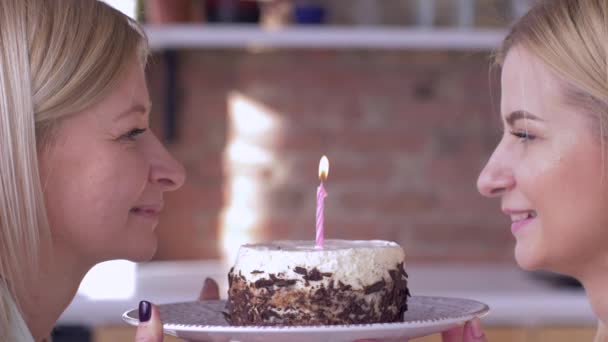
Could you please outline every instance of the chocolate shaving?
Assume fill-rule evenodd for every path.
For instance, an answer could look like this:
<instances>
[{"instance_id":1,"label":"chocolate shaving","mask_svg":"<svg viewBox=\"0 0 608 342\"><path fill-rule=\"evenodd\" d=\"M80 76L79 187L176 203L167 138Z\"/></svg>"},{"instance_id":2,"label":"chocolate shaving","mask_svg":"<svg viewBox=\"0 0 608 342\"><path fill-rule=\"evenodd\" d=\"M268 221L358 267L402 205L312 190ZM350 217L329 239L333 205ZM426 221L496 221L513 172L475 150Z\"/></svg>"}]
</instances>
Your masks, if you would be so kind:
<instances>
[{"instance_id":1,"label":"chocolate shaving","mask_svg":"<svg viewBox=\"0 0 608 342\"><path fill-rule=\"evenodd\" d=\"M319 288L314 294L312 298L315 300L321 300L327 297L328 293L324 288Z\"/></svg>"},{"instance_id":2,"label":"chocolate shaving","mask_svg":"<svg viewBox=\"0 0 608 342\"><path fill-rule=\"evenodd\" d=\"M389 270L389 274L393 282L396 282L398 278L397 275L397 271L393 270Z\"/></svg>"},{"instance_id":3,"label":"chocolate shaving","mask_svg":"<svg viewBox=\"0 0 608 342\"><path fill-rule=\"evenodd\" d=\"M293 279L285 279L276 277L273 273L269 275L275 286L279 287L283 287L290 286L295 284L297 280Z\"/></svg>"},{"instance_id":4,"label":"chocolate shaving","mask_svg":"<svg viewBox=\"0 0 608 342\"><path fill-rule=\"evenodd\" d=\"M254 286L257 288L264 288L269 287L274 285L274 281L269 279L260 279L256 281L255 280Z\"/></svg>"},{"instance_id":5,"label":"chocolate shaving","mask_svg":"<svg viewBox=\"0 0 608 342\"><path fill-rule=\"evenodd\" d=\"M280 318L280 316L278 313L271 309L267 310L266 310L261 313L262 318L268 320L268 319L272 319L272 317Z\"/></svg>"},{"instance_id":6,"label":"chocolate shaving","mask_svg":"<svg viewBox=\"0 0 608 342\"><path fill-rule=\"evenodd\" d=\"M350 285L346 285L340 281L339 280L338 284L340 291L347 291L351 289L353 287Z\"/></svg>"},{"instance_id":7,"label":"chocolate shaving","mask_svg":"<svg viewBox=\"0 0 608 342\"><path fill-rule=\"evenodd\" d=\"M313 281L319 281L323 278L321 273L317 268L313 268L309 273L307 277L305 277L306 280Z\"/></svg>"},{"instance_id":8,"label":"chocolate shaving","mask_svg":"<svg viewBox=\"0 0 608 342\"><path fill-rule=\"evenodd\" d=\"M256 274L260 274L265 272L264 271L256 270L255 270L250 273L254 275Z\"/></svg>"},{"instance_id":9,"label":"chocolate shaving","mask_svg":"<svg viewBox=\"0 0 608 342\"><path fill-rule=\"evenodd\" d=\"M297 281L294 279L280 279L274 284L278 287L285 287L294 285Z\"/></svg>"},{"instance_id":10,"label":"chocolate shaving","mask_svg":"<svg viewBox=\"0 0 608 342\"><path fill-rule=\"evenodd\" d=\"M377 282L369 286L364 287L364 291L366 295L374 293L379 291L383 289L386 285L386 283L384 279L382 280Z\"/></svg>"},{"instance_id":11,"label":"chocolate shaving","mask_svg":"<svg viewBox=\"0 0 608 342\"><path fill-rule=\"evenodd\" d=\"M228 278L229 288L233 287L232 286L233 273L234 267L231 267L228 273Z\"/></svg>"},{"instance_id":12,"label":"chocolate shaving","mask_svg":"<svg viewBox=\"0 0 608 342\"><path fill-rule=\"evenodd\" d=\"M294 272L302 275L307 276L307 270L305 268L301 267L295 267L294 270Z\"/></svg>"}]
</instances>

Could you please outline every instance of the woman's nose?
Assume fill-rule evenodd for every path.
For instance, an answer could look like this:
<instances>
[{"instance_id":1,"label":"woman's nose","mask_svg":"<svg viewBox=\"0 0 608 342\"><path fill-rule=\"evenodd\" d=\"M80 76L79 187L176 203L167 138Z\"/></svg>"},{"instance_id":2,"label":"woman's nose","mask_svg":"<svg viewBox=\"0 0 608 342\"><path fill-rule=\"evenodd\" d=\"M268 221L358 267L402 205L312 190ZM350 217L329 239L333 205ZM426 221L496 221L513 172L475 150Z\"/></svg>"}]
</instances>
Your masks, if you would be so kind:
<instances>
[{"instance_id":1,"label":"woman's nose","mask_svg":"<svg viewBox=\"0 0 608 342\"><path fill-rule=\"evenodd\" d=\"M516 183L511 169L507 163L503 160L499 160L499 156L495 152L479 175L477 182L478 191L484 196L489 197L499 197L509 190L513 189Z\"/></svg>"},{"instance_id":2,"label":"woman's nose","mask_svg":"<svg viewBox=\"0 0 608 342\"><path fill-rule=\"evenodd\" d=\"M150 181L154 184L158 184L162 186L164 191L172 191L181 187L185 181L185 171L183 165L176 160L160 142L155 136L154 138L156 146L151 156Z\"/></svg>"}]
</instances>

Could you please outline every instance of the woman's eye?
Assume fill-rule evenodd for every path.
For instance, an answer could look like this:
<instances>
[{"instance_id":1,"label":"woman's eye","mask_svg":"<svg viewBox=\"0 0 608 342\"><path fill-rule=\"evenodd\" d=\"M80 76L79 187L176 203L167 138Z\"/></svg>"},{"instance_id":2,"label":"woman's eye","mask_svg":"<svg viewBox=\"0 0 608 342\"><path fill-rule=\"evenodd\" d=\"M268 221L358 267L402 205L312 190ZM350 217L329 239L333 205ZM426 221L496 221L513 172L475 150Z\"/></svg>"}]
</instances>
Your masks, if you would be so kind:
<instances>
[{"instance_id":1,"label":"woman's eye","mask_svg":"<svg viewBox=\"0 0 608 342\"><path fill-rule=\"evenodd\" d=\"M533 140L537 137L533 135L526 131L511 131L510 134L516 137L520 140L524 142Z\"/></svg>"},{"instance_id":2,"label":"woman's eye","mask_svg":"<svg viewBox=\"0 0 608 342\"><path fill-rule=\"evenodd\" d=\"M131 130L122 136L121 135L121 139L134 141L137 136L144 133L148 129L136 128Z\"/></svg>"}]
</instances>

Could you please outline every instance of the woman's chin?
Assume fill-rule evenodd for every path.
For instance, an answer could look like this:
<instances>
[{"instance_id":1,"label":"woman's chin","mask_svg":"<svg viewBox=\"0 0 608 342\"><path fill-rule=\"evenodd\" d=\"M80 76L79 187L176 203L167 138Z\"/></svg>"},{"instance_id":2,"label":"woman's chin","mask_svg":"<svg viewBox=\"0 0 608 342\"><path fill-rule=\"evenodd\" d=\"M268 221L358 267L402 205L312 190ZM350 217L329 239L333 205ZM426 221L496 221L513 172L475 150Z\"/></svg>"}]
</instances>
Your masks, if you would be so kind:
<instances>
[{"instance_id":1,"label":"woman's chin","mask_svg":"<svg viewBox=\"0 0 608 342\"><path fill-rule=\"evenodd\" d=\"M532 251L524 246L522 246L518 243L515 248L515 259L520 268L528 271L532 271L537 270L543 268L544 261L537 251Z\"/></svg>"},{"instance_id":2,"label":"woman's chin","mask_svg":"<svg viewBox=\"0 0 608 342\"><path fill-rule=\"evenodd\" d=\"M154 238L147 241L143 241L135 246L126 251L124 259L135 262L143 262L151 260L157 252L158 244L158 240L155 236Z\"/></svg>"}]
</instances>

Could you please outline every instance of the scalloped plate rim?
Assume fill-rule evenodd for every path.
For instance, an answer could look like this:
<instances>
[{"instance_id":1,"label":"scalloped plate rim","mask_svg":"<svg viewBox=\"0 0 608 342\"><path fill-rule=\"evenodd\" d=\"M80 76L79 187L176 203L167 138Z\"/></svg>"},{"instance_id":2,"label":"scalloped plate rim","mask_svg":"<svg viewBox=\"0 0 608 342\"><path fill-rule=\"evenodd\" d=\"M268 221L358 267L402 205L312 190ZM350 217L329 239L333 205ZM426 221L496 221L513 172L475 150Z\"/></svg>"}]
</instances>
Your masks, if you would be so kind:
<instances>
[{"instance_id":1,"label":"scalloped plate rim","mask_svg":"<svg viewBox=\"0 0 608 342\"><path fill-rule=\"evenodd\" d=\"M342 325L300 326L234 326L202 325L184 324L164 323L163 327L166 333L178 331L189 332L198 332L203 330L210 333L225 333L229 332L240 333L257 332L270 333L301 332L299 333L316 332L327 330L335 331L348 329L349 332L356 331L368 331L373 329L394 330L399 330L415 328L423 328L435 325L450 325L465 322L476 317L480 318L488 314L491 311L488 305L478 301L465 298L434 296L413 296L410 298L419 298L449 300L463 300L480 305L480 309L458 317L452 317L402 322L364 324ZM137 327L139 323L138 319L129 316L129 313L136 312L138 309L132 309L123 313L122 318L127 324ZM158 304L158 306L192 303L197 301L191 301L187 302L181 302ZM227 300L220 300L213 300L216 301L224 302Z\"/></svg>"}]
</instances>

